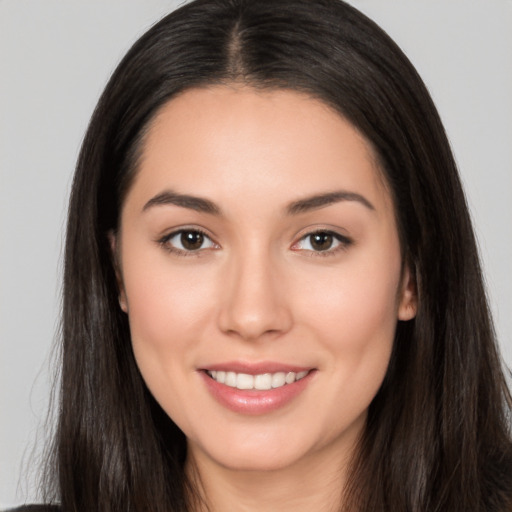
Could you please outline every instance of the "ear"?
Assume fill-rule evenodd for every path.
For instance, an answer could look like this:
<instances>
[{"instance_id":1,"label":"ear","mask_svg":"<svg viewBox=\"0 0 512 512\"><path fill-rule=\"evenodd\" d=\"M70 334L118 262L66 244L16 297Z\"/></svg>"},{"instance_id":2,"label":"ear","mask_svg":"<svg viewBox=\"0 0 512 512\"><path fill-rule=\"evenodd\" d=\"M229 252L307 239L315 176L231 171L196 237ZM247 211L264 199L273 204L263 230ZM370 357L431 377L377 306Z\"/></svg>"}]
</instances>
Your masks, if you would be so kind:
<instances>
[{"instance_id":1,"label":"ear","mask_svg":"<svg viewBox=\"0 0 512 512\"><path fill-rule=\"evenodd\" d=\"M118 242L118 236L111 229L108 233L108 237L111 251L112 263L114 267L119 292L118 299L120 307L123 312L127 313L128 309L125 290L119 263Z\"/></svg>"},{"instance_id":2,"label":"ear","mask_svg":"<svg viewBox=\"0 0 512 512\"><path fill-rule=\"evenodd\" d=\"M409 265L405 265L400 291L398 310L398 319L402 321L407 321L412 319L416 316L418 303L417 286L415 275L411 271Z\"/></svg>"}]
</instances>

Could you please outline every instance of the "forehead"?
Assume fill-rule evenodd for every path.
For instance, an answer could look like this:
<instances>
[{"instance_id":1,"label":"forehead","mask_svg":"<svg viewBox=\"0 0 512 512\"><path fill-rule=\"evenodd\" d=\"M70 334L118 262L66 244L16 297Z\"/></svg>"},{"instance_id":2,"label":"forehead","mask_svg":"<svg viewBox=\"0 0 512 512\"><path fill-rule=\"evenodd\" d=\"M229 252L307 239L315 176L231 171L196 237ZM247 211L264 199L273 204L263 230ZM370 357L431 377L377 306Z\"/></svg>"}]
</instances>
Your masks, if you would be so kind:
<instances>
[{"instance_id":1,"label":"forehead","mask_svg":"<svg viewBox=\"0 0 512 512\"><path fill-rule=\"evenodd\" d=\"M214 196L219 200L228 199L233 200L236 194L264 194L269 200L275 197L310 195L316 192L341 188L372 196L374 201L389 200L389 195L370 144L350 123L326 104L305 94L289 90L260 90L239 86L215 86L187 90L164 105L153 120L143 141L141 157L133 188L147 196L168 188L184 193L192 191L197 195Z\"/></svg>"}]
</instances>

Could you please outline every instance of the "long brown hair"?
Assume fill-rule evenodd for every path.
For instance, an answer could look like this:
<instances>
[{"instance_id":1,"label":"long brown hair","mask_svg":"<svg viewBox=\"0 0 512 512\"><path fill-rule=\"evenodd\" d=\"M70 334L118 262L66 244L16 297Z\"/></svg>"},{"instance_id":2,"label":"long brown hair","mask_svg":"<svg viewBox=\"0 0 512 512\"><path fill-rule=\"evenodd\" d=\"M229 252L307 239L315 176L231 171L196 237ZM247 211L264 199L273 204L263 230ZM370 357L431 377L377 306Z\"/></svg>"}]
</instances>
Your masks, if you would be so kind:
<instances>
[{"instance_id":1,"label":"long brown hair","mask_svg":"<svg viewBox=\"0 0 512 512\"><path fill-rule=\"evenodd\" d=\"M373 146L394 199L403 256L415 273L419 302L416 320L398 323L393 353L385 380L371 407L347 489L347 507L363 512L432 512L469 511L504 512L512 509L512 445L509 420L512 402L496 347L474 236L462 187L441 121L423 82L397 45L369 19L340 0L196 0L169 14L137 41L114 72L95 110L80 153L71 195L65 253L62 329L63 359L59 425L50 466L55 468L54 496L67 511L186 511L188 506L186 496L195 491L182 472L187 450L185 437L153 399L140 375L133 356L127 319L118 306L118 294L107 234L117 229L120 207L135 173L145 131L160 107L185 88L238 81L259 88L299 90L322 100L355 125Z\"/></svg>"}]
</instances>

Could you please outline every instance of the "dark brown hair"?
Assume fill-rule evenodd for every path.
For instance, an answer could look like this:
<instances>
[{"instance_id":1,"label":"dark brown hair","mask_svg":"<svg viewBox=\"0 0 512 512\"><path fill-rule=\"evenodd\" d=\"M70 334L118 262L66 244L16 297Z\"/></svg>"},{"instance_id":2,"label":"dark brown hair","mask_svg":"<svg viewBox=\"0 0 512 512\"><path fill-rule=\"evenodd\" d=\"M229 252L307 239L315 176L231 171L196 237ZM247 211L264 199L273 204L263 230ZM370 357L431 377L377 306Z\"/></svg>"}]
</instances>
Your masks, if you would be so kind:
<instances>
[{"instance_id":1,"label":"dark brown hair","mask_svg":"<svg viewBox=\"0 0 512 512\"><path fill-rule=\"evenodd\" d=\"M184 477L185 437L151 397L137 368L132 351L127 318L118 305L118 294L107 233L117 228L120 207L136 170L144 133L159 108L185 88L236 82L260 88L302 91L325 102L356 126L373 146L394 199L403 254L415 275L420 302L415 320L398 323L393 353L385 381L370 407L366 428L353 464L346 503L359 512L429 512L470 511L503 512L512 509L512 445L509 427L511 402L495 341L474 236L461 184L442 124L425 86L404 54L382 30L358 11L339 0L196 0L168 15L138 40L115 70L95 110L80 153L71 195L66 246L62 321L63 361L60 412L53 463L58 474L54 490L65 511L185 511L193 489Z\"/></svg>"}]
</instances>

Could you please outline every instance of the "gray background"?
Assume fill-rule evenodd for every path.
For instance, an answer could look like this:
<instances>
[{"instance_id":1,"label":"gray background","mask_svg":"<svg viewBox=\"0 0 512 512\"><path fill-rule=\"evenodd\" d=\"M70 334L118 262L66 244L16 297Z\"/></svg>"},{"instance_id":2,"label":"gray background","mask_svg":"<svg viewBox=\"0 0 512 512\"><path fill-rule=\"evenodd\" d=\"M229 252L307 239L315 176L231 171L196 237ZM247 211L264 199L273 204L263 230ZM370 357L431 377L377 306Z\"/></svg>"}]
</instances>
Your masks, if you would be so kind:
<instances>
[{"instance_id":1,"label":"gray background","mask_svg":"<svg viewBox=\"0 0 512 512\"><path fill-rule=\"evenodd\" d=\"M109 74L133 41L158 19L181 2L157 0L0 0L0 429L0 507L37 499L31 477L45 433L43 426L50 390L51 360L50 351L58 325L61 250L67 197L75 159L91 112ZM411 58L430 89L444 121L460 167L477 232L498 333L506 362L512 364L512 214L512 0L351 0L354 4L383 26Z\"/></svg>"}]
</instances>

